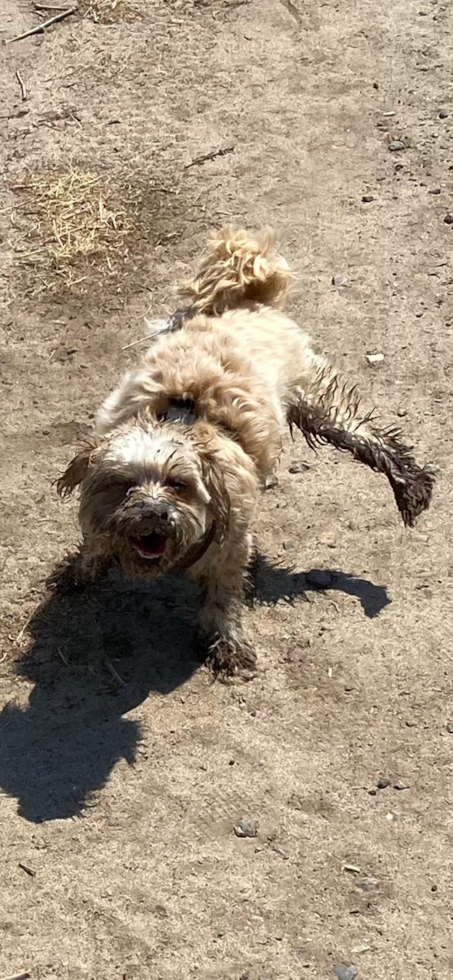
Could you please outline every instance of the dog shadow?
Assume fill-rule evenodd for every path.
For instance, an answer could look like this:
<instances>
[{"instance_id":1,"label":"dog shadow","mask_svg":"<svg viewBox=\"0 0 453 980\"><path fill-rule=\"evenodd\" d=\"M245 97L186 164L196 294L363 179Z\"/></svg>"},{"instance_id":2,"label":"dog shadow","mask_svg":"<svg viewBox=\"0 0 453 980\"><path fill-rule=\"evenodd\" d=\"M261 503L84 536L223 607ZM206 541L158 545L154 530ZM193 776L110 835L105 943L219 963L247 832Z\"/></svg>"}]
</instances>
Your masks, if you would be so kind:
<instances>
[{"instance_id":1,"label":"dog shadow","mask_svg":"<svg viewBox=\"0 0 453 980\"><path fill-rule=\"evenodd\" d=\"M33 824L82 815L90 800L106 783L115 764L122 758L133 766L141 733L140 723L124 716L152 694L169 695L186 682L201 665L193 654L191 640L198 598L197 590L184 578L168 578L151 586L123 582L119 577L84 589L76 586L69 561L27 626L32 642L17 663L17 674L35 683L26 709L8 703L0 714L0 785L4 792L18 800L19 814ZM252 576L254 603L294 602L308 593L314 572L303 574L275 566L260 556L255 563ZM335 570L330 587L359 597L366 616L375 616L390 601L385 589Z\"/></svg>"},{"instance_id":2,"label":"dog shadow","mask_svg":"<svg viewBox=\"0 0 453 980\"><path fill-rule=\"evenodd\" d=\"M249 600L252 604L256 602L271 605L283 600L293 605L296 599L309 599L309 592L337 591L358 598L366 618L375 618L391 601L385 587L376 585L369 580L348 574L336 569L321 569L313 568L306 572L295 572L287 567L276 565L268 561L265 556L258 554L254 560L251 572L251 583Z\"/></svg>"}]
</instances>

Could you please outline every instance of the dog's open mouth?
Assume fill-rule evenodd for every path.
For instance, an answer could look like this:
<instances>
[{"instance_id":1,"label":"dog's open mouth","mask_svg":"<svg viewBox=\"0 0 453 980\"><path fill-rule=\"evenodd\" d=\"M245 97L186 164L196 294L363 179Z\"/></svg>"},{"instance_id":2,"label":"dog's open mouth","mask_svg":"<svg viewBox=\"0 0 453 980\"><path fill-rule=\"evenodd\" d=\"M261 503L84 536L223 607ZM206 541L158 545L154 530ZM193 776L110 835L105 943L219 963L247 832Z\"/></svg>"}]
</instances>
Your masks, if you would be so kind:
<instances>
[{"instance_id":1,"label":"dog's open mouth","mask_svg":"<svg viewBox=\"0 0 453 980\"><path fill-rule=\"evenodd\" d=\"M151 533L132 539L132 545L140 557L149 560L157 560L161 558L165 550L167 539L164 535L156 532Z\"/></svg>"}]
</instances>

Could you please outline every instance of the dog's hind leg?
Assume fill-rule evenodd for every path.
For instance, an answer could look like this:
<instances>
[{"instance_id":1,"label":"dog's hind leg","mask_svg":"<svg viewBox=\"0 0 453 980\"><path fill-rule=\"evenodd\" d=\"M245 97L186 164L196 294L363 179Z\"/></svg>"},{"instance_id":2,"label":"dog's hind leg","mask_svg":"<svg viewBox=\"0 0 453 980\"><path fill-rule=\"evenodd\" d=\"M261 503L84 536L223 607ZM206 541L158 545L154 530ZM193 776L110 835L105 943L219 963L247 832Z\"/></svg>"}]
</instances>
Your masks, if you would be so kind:
<instances>
[{"instance_id":1,"label":"dog's hind leg","mask_svg":"<svg viewBox=\"0 0 453 980\"><path fill-rule=\"evenodd\" d=\"M413 526L418 515L429 507L434 481L434 470L428 465L421 468L415 461L410 448L403 442L400 431L395 428L380 428L377 424L374 412L362 413L358 394L355 388L341 382L335 372L323 358L310 354L308 366L305 375L293 389L287 415L289 424L300 429L310 446L315 448L317 444L329 443L339 450L350 452L356 460L387 476L393 491L398 508L406 525Z\"/></svg>"}]
</instances>

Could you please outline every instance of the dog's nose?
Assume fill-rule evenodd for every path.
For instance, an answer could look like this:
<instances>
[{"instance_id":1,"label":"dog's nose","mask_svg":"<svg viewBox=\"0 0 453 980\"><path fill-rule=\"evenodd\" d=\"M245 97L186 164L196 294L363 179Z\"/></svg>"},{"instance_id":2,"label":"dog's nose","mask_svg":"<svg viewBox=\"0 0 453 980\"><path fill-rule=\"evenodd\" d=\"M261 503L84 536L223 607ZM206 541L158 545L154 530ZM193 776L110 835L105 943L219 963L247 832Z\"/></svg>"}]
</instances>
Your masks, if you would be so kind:
<instances>
[{"instance_id":1,"label":"dog's nose","mask_svg":"<svg viewBox=\"0 0 453 980\"><path fill-rule=\"evenodd\" d=\"M145 514L146 512L150 515L155 516L164 521L169 519L169 511L167 503L163 500L146 498L147 499L140 499L134 506Z\"/></svg>"}]
</instances>

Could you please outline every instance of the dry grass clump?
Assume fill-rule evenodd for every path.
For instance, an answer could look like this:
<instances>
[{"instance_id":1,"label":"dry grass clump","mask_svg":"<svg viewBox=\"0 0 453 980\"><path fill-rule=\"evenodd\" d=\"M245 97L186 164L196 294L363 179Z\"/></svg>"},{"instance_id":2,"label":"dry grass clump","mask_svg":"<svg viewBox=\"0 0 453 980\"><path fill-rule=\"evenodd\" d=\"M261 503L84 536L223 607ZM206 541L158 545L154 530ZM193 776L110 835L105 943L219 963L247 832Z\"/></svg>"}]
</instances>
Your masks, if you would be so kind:
<instances>
[{"instance_id":1,"label":"dry grass clump","mask_svg":"<svg viewBox=\"0 0 453 980\"><path fill-rule=\"evenodd\" d=\"M81 0L79 7L85 15L90 17L96 22L102 20L111 21L121 19L132 19L140 16L140 13L134 0Z\"/></svg>"},{"instance_id":2,"label":"dry grass clump","mask_svg":"<svg viewBox=\"0 0 453 980\"><path fill-rule=\"evenodd\" d=\"M17 212L18 218L15 224L19 234L14 246L17 259L21 265L32 267L41 283L42 289L51 289L62 281L69 286L82 281L88 275L93 278L97 269L114 276L127 256L127 240L133 230L139 204L138 196L132 185L115 183L111 175L81 170L72 170L67 173L50 172L38 174L27 174L20 184L15 184L13 189L26 197Z\"/></svg>"}]
</instances>

